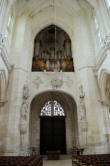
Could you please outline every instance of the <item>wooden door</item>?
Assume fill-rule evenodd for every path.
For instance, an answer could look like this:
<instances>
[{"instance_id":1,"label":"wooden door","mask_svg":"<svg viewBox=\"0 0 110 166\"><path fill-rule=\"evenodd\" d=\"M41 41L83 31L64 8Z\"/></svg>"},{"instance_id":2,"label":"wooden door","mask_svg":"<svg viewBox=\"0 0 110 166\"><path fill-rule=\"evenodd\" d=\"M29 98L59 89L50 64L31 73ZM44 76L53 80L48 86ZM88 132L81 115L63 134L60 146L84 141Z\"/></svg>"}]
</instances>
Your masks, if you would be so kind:
<instances>
[{"instance_id":1,"label":"wooden door","mask_svg":"<svg viewBox=\"0 0 110 166\"><path fill-rule=\"evenodd\" d=\"M65 130L65 117L49 117L45 116L44 118L43 115L40 119L40 154L46 154L46 151L51 150L60 150L62 155L66 153L66 147Z\"/></svg>"}]
</instances>

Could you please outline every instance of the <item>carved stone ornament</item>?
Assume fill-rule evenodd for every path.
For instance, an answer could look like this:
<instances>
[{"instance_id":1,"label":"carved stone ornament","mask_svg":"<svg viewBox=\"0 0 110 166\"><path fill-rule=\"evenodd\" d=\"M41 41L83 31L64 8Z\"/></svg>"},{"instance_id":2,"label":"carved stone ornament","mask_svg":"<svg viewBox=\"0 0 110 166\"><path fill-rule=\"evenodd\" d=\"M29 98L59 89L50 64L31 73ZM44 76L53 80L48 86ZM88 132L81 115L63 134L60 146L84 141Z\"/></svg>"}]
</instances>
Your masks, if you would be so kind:
<instances>
[{"instance_id":1,"label":"carved stone ornament","mask_svg":"<svg viewBox=\"0 0 110 166\"><path fill-rule=\"evenodd\" d=\"M52 79L51 82L52 88L57 88L55 89L60 88L61 88L61 87L63 84L63 80L56 78Z\"/></svg>"},{"instance_id":2,"label":"carved stone ornament","mask_svg":"<svg viewBox=\"0 0 110 166\"><path fill-rule=\"evenodd\" d=\"M71 80L70 77L67 77L66 82L67 87L70 88L72 86L73 82L72 78Z\"/></svg>"},{"instance_id":3,"label":"carved stone ornament","mask_svg":"<svg viewBox=\"0 0 110 166\"><path fill-rule=\"evenodd\" d=\"M27 100L24 100L21 107L21 113L20 126L20 130L21 134L22 134L26 133L27 129L27 117L28 105L29 105Z\"/></svg>"},{"instance_id":4,"label":"carved stone ornament","mask_svg":"<svg viewBox=\"0 0 110 166\"><path fill-rule=\"evenodd\" d=\"M27 130L27 120L28 108L29 104L27 99L24 99L22 104L21 107L21 112L20 116L21 114L20 119L20 142L21 150L23 151L25 148L25 141Z\"/></svg>"},{"instance_id":5,"label":"carved stone ornament","mask_svg":"<svg viewBox=\"0 0 110 166\"><path fill-rule=\"evenodd\" d=\"M42 81L40 77L38 75L33 82L36 88L38 89L43 82Z\"/></svg>"},{"instance_id":6,"label":"carved stone ornament","mask_svg":"<svg viewBox=\"0 0 110 166\"><path fill-rule=\"evenodd\" d=\"M0 101L0 107L4 106L8 101Z\"/></svg>"},{"instance_id":7,"label":"carved stone ornament","mask_svg":"<svg viewBox=\"0 0 110 166\"><path fill-rule=\"evenodd\" d=\"M81 121L80 123L81 125L81 129L83 132L87 132L88 128L88 123L85 119L85 121Z\"/></svg>"},{"instance_id":8,"label":"carved stone ornament","mask_svg":"<svg viewBox=\"0 0 110 166\"><path fill-rule=\"evenodd\" d=\"M6 37L3 36L3 34L0 34L0 45L3 45L6 41Z\"/></svg>"},{"instance_id":9,"label":"carved stone ornament","mask_svg":"<svg viewBox=\"0 0 110 166\"><path fill-rule=\"evenodd\" d=\"M100 99L97 101L104 105L108 107L110 107L110 102L105 100L100 100Z\"/></svg>"},{"instance_id":10,"label":"carved stone ornament","mask_svg":"<svg viewBox=\"0 0 110 166\"><path fill-rule=\"evenodd\" d=\"M110 35L109 33L106 37L105 35L104 41L104 45L105 45L109 47L110 47Z\"/></svg>"},{"instance_id":11,"label":"carved stone ornament","mask_svg":"<svg viewBox=\"0 0 110 166\"><path fill-rule=\"evenodd\" d=\"M0 34L0 45L4 44L3 43L3 36L4 35Z\"/></svg>"},{"instance_id":12,"label":"carved stone ornament","mask_svg":"<svg viewBox=\"0 0 110 166\"><path fill-rule=\"evenodd\" d=\"M80 98L84 98L85 96L85 94L83 90L83 86L81 84L79 87L79 96Z\"/></svg>"},{"instance_id":13,"label":"carved stone ornament","mask_svg":"<svg viewBox=\"0 0 110 166\"><path fill-rule=\"evenodd\" d=\"M26 99L29 97L29 88L27 84L25 84L23 88L23 98Z\"/></svg>"}]
</instances>

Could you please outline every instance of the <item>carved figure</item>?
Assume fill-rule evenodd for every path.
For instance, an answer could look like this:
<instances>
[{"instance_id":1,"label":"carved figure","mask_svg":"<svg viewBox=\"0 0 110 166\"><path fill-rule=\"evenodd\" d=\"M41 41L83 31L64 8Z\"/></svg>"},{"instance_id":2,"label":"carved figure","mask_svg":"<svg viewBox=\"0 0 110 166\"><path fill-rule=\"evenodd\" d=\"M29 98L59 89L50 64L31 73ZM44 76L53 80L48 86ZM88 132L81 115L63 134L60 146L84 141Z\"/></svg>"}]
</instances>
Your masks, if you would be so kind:
<instances>
[{"instance_id":1,"label":"carved figure","mask_svg":"<svg viewBox=\"0 0 110 166\"><path fill-rule=\"evenodd\" d=\"M81 112L80 110L81 114L81 120L86 120L86 109L84 101L81 99L80 102Z\"/></svg>"},{"instance_id":2,"label":"carved figure","mask_svg":"<svg viewBox=\"0 0 110 166\"><path fill-rule=\"evenodd\" d=\"M40 77L38 75L33 82L36 88L38 89L43 82L42 81Z\"/></svg>"},{"instance_id":3,"label":"carved figure","mask_svg":"<svg viewBox=\"0 0 110 166\"><path fill-rule=\"evenodd\" d=\"M20 130L21 144L21 149L24 149L24 145L25 135L27 131L27 114L28 108L28 104L27 100L24 100L21 107L21 113L20 126Z\"/></svg>"},{"instance_id":4,"label":"carved figure","mask_svg":"<svg viewBox=\"0 0 110 166\"><path fill-rule=\"evenodd\" d=\"M28 104L29 106L28 101L29 93L29 89L27 84L25 84L23 88L23 102L21 106L20 119L20 136L21 148L22 152L25 148L25 135L27 131L27 118Z\"/></svg>"},{"instance_id":5,"label":"carved figure","mask_svg":"<svg viewBox=\"0 0 110 166\"><path fill-rule=\"evenodd\" d=\"M26 99L29 97L29 89L27 84L25 84L23 90L23 98Z\"/></svg>"}]
</instances>

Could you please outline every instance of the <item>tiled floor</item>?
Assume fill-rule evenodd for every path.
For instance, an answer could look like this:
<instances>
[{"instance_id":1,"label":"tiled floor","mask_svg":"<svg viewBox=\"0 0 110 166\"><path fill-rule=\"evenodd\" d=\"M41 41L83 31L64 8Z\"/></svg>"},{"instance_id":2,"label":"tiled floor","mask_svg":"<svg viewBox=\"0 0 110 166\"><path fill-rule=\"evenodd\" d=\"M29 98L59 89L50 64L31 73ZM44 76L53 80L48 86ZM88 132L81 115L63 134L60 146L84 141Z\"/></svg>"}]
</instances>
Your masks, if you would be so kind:
<instances>
[{"instance_id":1,"label":"tiled floor","mask_svg":"<svg viewBox=\"0 0 110 166\"><path fill-rule=\"evenodd\" d=\"M46 156L45 158L44 156L43 162L43 166L72 166L72 160L70 156L69 157L67 156L62 156L61 155L60 160L47 160Z\"/></svg>"}]
</instances>

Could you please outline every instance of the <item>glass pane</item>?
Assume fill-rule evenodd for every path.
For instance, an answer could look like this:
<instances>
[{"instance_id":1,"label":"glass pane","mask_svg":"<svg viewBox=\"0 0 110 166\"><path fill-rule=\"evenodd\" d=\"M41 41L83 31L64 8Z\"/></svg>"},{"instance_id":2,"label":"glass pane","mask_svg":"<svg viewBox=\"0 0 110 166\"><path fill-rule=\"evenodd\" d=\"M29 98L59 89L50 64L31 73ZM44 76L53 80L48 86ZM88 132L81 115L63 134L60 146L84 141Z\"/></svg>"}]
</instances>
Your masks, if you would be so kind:
<instances>
[{"instance_id":1,"label":"glass pane","mask_svg":"<svg viewBox=\"0 0 110 166\"><path fill-rule=\"evenodd\" d=\"M55 100L53 101L48 101L44 106L41 111L41 114L39 115L44 116L65 116L64 110L63 109L61 105Z\"/></svg>"},{"instance_id":2,"label":"glass pane","mask_svg":"<svg viewBox=\"0 0 110 166\"><path fill-rule=\"evenodd\" d=\"M42 109L41 112L41 116L51 116L51 102L49 100Z\"/></svg>"},{"instance_id":3,"label":"glass pane","mask_svg":"<svg viewBox=\"0 0 110 166\"><path fill-rule=\"evenodd\" d=\"M54 101L54 116L65 116L64 111L60 104L56 101Z\"/></svg>"}]
</instances>

